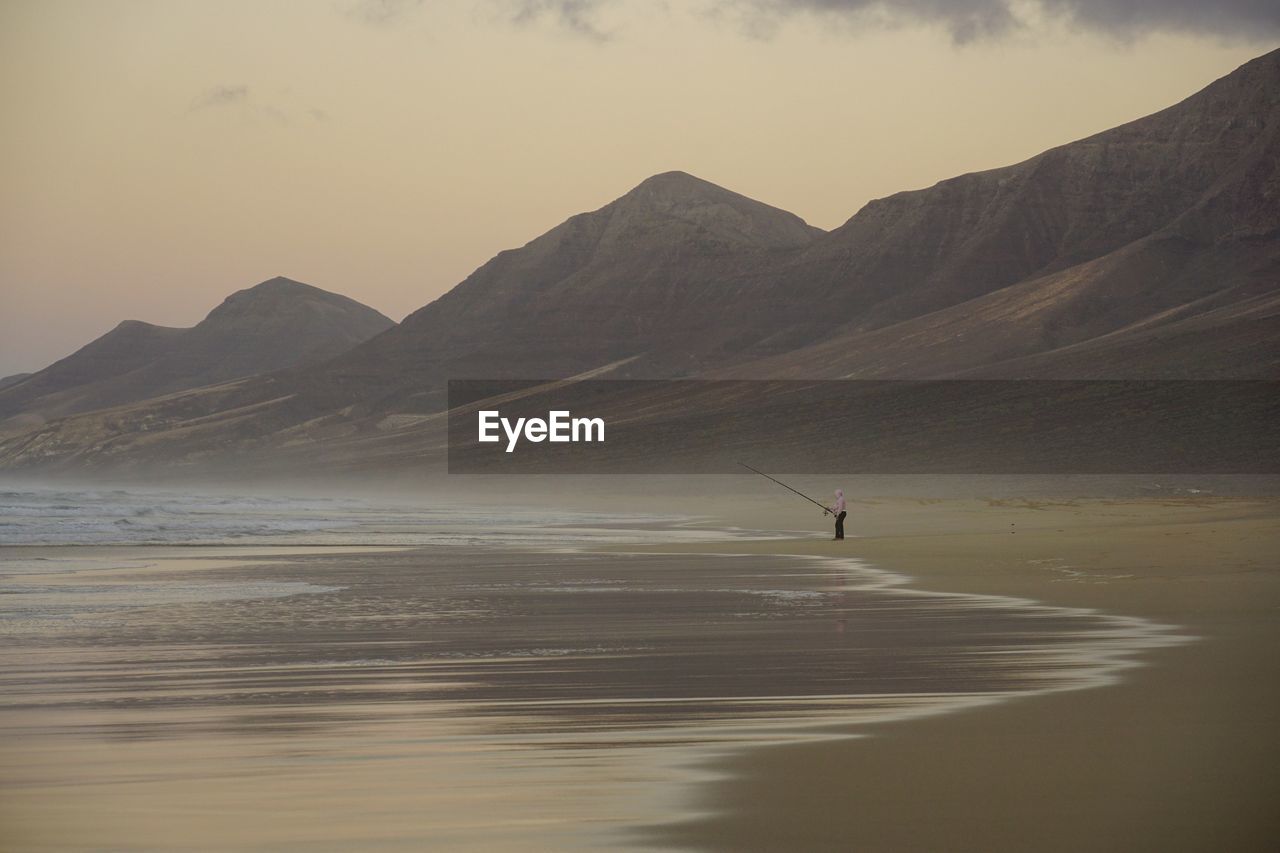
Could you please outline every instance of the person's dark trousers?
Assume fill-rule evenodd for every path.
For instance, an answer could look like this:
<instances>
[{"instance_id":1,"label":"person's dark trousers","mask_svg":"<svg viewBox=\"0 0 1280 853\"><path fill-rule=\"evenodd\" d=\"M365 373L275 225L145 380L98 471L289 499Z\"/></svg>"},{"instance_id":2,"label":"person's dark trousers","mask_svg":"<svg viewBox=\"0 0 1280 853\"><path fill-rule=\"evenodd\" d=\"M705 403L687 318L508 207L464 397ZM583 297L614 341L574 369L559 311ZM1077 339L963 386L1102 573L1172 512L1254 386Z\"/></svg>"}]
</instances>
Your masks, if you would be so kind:
<instances>
[{"instance_id":1,"label":"person's dark trousers","mask_svg":"<svg viewBox=\"0 0 1280 853\"><path fill-rule=\"evenodd\" d=\"M844 522L847 512L842 511L836 516L835 523L835 539L840 540L844 539Z\"/></svg>"}]
</instances>

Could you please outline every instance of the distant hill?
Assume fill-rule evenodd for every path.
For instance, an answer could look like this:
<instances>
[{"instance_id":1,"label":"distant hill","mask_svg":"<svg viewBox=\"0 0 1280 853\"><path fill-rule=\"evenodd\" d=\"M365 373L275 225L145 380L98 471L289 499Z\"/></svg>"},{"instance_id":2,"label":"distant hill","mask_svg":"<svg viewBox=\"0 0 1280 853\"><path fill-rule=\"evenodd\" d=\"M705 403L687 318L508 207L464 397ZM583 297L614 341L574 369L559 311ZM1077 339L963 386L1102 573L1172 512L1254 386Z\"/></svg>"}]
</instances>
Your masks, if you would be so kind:
<instances>
[{"instance_id":1,"label":"distant hill","mask_svg":"<svg viewBox=\"0 0 1280 853\"><path fill-rule=\"evenodd\" d=\"M0 385L0 420L9 419L8 427L123 404L331 357L395 325L380 313L349 298L285 278L275 278L234 293L193 328L170 328L128 320L69 356L36 373Z\"/></svg>"},{"instance_id":2,"label":"distant hill","mask_svg":"<svg viewBox=\"0 0 1280 853\"><path fill-rule=\"evenodd\" d=\"M1280 374L1280 330L1275 301L1280 274L1280 50L1250 62L1174 107L1011 166L951 179L930 188L875 201L775 274L778 297L772 301L789 351L774 358L739 365L729 373L736 376L915 377L966 375L1061 378L1274 377Z\"/></svg>"},{"instance_id":3,"label":"distant hill","mask_svg":"<svg viewBox=\"0 0 1280 853\"><path fill-rule=\"evenodd\" d=\"M500 253L448 293L387 331L334 357L245 380L61 421L0 442L0 466L84 466L209 461L230 453L284 467L312 464L319 457L349 468L417 465L439 449L439 417L448 378L682 377L801 378L1278 378L1280 367L1280 50L1245 65L1173 107L1007 167L963 176L868 203L843 226L825 234L790 214L679 172L656 175L600 210L576 216L520 248ZM160 346L153 327L135 347ZM29 384L29 380L0 392L0 400Z\"/></svg>"},{"instance_id":4,"label":"distant hill","mask_svg":"<svg viewBox=\"0 0 1280 853\"><path fill-rule=\"evenodd\" d=\"M0 389L16 383L23 380L32 375L32 374L28 372L26 373L20 373L7 376L0 378Z\"/></svg>"},{"instance_id":5,"label":"distant hill","mask_svg":"<svg viewBox=\"0 0 1280 853\"><path fill-rule=\"evenodd\" d=\"M755 270L791 259L823 233L794 215L681 172L669 172L652 177L598 211L577 215L520 248L502 252L440 298L410 315L396 328L316 371L316 383L359 381L358 399L371 400L368 389L381 389L387 398L373 401L379 406L427 412L439 404L428 389L448 377L524 377L563 376L643 355L662 365L647 368L660 375L696 372L702 365L693 342L724 331L726 283ZM769 318L754 318L746 331L751 337L763 334Z\"/></svg>"},{"instance_id":6,"label":"distant hill","mask_svg":"<svg viewBox=\"0 0 1280 853\"><path fill-rule=\"evenodd\" d=\"M268 443L302 447L381 430L442 408L444 381L451 377L541 377L612 367L621 375L693 374L704 366L691 344L722 332L727 283L790 259L822 233L794 215L678 171L655 175L600 210L577 215L520 248L500 253L447 294L414 313L401 324L324 363L272 372L238 384L203 388L177 397L122 407L66 422L66 430L53 424L0 445L0 466L6 452L45 463L71 454L77 464L113 464L118 460L185 458L189 450L202 459L209 446L239 452ZM767 334L768 316L754 318L744 340Z\"/></svg>"}]
</instances>

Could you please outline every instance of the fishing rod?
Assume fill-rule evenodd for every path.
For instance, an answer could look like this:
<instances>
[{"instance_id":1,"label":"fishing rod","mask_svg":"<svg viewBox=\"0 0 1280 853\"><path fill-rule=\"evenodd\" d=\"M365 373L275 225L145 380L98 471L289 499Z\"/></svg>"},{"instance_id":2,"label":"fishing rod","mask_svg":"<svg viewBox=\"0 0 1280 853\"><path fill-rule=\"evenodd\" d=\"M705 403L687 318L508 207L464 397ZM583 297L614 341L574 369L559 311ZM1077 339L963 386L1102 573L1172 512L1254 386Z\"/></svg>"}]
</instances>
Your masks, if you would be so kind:
<instances>
[{"instance_id":1,"label":"fishing rod","mask_svg":"<svg viewBox=\"0 0 1280 853\"><path fill-rule=\"evenodd\" d=\"M822 508L826 516L831 510L825 505L780 481L749 465L739 462L738 464L764 477Z\"/></svg>"}]
</instances>

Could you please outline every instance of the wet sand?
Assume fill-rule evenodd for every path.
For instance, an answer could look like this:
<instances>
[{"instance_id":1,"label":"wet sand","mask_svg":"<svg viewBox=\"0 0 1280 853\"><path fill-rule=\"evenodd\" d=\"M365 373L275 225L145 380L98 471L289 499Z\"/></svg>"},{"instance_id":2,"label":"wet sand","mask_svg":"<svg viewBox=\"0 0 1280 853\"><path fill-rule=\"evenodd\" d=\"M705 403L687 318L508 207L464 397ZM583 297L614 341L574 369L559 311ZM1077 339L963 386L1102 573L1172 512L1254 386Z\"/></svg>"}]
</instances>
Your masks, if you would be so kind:
<instances>
[{"instance_id":1,"label":"wet sand","mask_svg":"<svg viewBox=\"0 0 1280 853\"><path fill-rule=\"evenodd\" d=\"M1135 615L1185 627L1197 642L1144 653L1147 665L1127 671L1120 683L1102 688L1030 697L946 716L848 730L871 738L755 749L715 765L729 777L706 790L698 802L711 816L645 835L648 841L706 850L1018 851L1271 851L1280 846L1280 503L1272 501L1191 498L1117 501L961 501L867 500L851 504L848 526L858 539L756 543L744 547L753 552L822 554L847 553L910 574L921 588L1023 596L1046 602Z\"/></svg>"},{"instance_id":2,"label":"wet sand","mask_svg":"<svg viewBox=\"0 0 1280 853\"><path fill-rule=\"evenodd\" d=\"M8 631L0 662L0 845L14 850L685 849L746 850L1243 850L1272 848L1280 697L1274 676L1280 594L1276 503L1242 500L978 501L889 499L852 501L849 540L834 544L820 535L563 551L467 548L185 549L145 548L3 549L3 559L85 558L85 568L41 580L36 607L107 595L110 607ZM768 500L716 500L722 519L742 528L817 527L822 520ZM667 511L698 512L707 500L662 500ZM119 609L121 595L145 606Z\"/></svg>"}]
</instances>

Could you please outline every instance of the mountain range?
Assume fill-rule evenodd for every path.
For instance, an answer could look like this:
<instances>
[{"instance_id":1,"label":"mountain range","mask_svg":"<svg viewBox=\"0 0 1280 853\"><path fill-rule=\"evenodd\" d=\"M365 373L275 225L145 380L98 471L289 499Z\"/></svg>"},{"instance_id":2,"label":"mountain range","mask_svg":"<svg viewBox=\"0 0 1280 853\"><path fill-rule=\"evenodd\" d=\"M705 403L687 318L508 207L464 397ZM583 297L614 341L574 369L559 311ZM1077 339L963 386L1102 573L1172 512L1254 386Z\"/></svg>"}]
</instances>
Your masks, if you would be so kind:
<instances>
[{"instance_id":1,"label":"mountain range","mask_svg":"<svg viewBox=\"0 0 1280 853\"><path fill-rule=\"evenodd\" d=\"M924 191L902 193L870 204L810 249L778 277L795 307L820 302L832 307L830 328L814 333L813 317L798 317L801 336L820 339L777 359L743 366L738 374L915 378L949 376L1074 378L1275 377L1280 358L1274 333L1280 268L1280 52L1271 52L1163 112L1049 151L1014 166L953 178Z\"/></svg>"},{"instance_id":2,"label":"mountain range","mask_svg":"<svg viewBox=\"0 0 1280 853\"><path fill-rule=\"evenodd\" d=\"M452 378L663 377L778 378L1278 378L1280 362L1280 50L1262 56L1168 109L1002 168L969 174L871 202L830 233L807 225L800 218L678 171L656 175L600 210L577 215L520 248L502 252L450 291L395 325L313 349L293 360L238 360L240 381L192 367L172 376L150 364L182 362L174 353L203 352L192 329L120 328L69 359L0 389L0 416L42 421L0 443L0 466L90 467L258 458L325 457L354 468L400 465L436 446L445 380Z\"/></svg>"},{"instance_id":3,"label":"mountain range","mask_svg":"<svg viewBox=\"0 0 1280 853\"><path fill-rule=\"evenodd\" d=\"M65 358L36 373L9 378L0 383L0 430L11 431L66 415L115 406L301 364L322 362L392 327L395 323L375 310L349 298L279 276L230 295L193 328L171 328L129 319Z\"/></svg>"}]
</instances>

